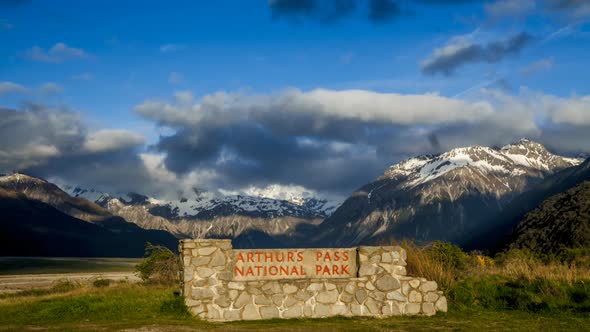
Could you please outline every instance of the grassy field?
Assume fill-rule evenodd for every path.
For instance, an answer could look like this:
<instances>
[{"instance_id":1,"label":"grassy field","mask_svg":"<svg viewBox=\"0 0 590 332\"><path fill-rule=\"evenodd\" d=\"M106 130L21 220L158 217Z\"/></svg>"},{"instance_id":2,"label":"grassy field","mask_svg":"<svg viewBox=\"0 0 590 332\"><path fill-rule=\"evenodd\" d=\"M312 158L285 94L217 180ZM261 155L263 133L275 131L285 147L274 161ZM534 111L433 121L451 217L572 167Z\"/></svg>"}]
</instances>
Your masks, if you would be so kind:
<instances>
[{"instance_id":1,"label":"grassy field","mask_svg":"<svg viewBox=\"0 0 590 332\"><path fill-rule=\"evenodd\" d=\"M46 274L69 273L102 272L124 272L133 271L135 265L141 260L130 258L73 258L47 257L0 257L0 275L31 274Z\"/></svg>"},{"instance_id":2,"label":"grassy field","mask_svg":"<svg viewBox=\"0 0 590 332\"><path fill-rule=\"evenodd\" d=\"M356 318L343 318L292 320L278 320L247 322L219 323L209 323L192 318L187 314L180 297L174 295L174 288L136 284L119 283L105 287L95 287L88 285L75 288L62 287L44 295L26 296L22 294L0 299L0 331L30 331L42 329L48 331L103 331L107 330L144 331L300 331L451 331L590 331L590 314L567 311L547 311L534 313L520 310L500 310L470 309L464 306L451 306L450 312L432 317L395 317L384 319Z\"/></svg>"}]
</instances>

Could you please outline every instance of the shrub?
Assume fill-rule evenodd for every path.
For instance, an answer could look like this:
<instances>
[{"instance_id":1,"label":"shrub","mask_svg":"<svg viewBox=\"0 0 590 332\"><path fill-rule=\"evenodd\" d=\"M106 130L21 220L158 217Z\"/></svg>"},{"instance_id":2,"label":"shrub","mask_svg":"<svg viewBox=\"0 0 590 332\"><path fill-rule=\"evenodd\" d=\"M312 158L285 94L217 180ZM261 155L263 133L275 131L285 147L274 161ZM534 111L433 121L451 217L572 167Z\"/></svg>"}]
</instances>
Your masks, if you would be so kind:
<instances>
[{"instance_id":1,"label":"shrub","mask_svg":"<svg viewBox=\"0 0 590 332\"><path fill-rule=\"evenodd\" d=\"M97 288L108 287L112 282L112 280L110 279L104 279L101 278L94 280L92 283L93 286Z\"/></svg>"},{"instance_id":2,"label":"shrub","mask_svg":"<svg viewBox=\"0 0 590 332\"><path fill-rule=\"evenodd\" d=\"M149 241L146 245L145 253L145 257L136 267L136 271L138 272L141 279L147 282L170 285L179 283L179 273L180 269L179 258L172 251L165 247L157 245L152 245Z\"/></svg>"},{"instance_id":3,"label":"shrub","mask_svg":"<svg viewBox=\"0 0 590 332\"><path fill-rule=\"evenodd\" d=\"M456 271L452 266L448 265L444 254L437 252L437 249L427 248L420 248L410 241L403 241L401 245L407 252L407 264L406 268L409 275L419 276L436 281L443 290L449 289L454 283L457 278Z\"/></svg>"}]
</instances>

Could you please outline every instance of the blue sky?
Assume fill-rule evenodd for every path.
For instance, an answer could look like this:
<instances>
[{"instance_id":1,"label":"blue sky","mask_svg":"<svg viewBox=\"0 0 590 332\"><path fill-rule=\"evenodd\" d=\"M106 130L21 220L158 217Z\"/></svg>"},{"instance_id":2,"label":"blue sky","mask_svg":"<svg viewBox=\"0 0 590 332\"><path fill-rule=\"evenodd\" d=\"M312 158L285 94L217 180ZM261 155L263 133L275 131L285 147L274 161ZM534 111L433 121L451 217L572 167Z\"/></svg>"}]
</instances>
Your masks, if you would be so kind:
<instances>
[{"instance_id":1,"label":"blue sky","mask_svg":"<svg viewBox=\"0 0 590 332\"><path fill-rule=\"evenodd\" d=\"M590 124L588 104L590 64L590 7L584 0L408 1L376 0L172 1L29 1L9 0L0 2L0 108L30 113L31 104L44 106L51 112L65 112L86 135L115 128L144 139L121 139L127 155L151 154L162 163L160 170L177 181L215 170L215 180L198 181L198 185L236 189L273 184L313 186L297 177L275 174L266 178L258 172L252 183L234 180L247 166L266 162L269 151L246 151L227 140L227 122L220 128L214 161L201 158L202 146L185 146L185 154L198 156L182 161L191 167L177 167L173 156L180 148L170 142L188 132L203 132L202 122L187 126L167 120L163 110L177 108L183 112L200 112L182 106L175 94L190 93L192 106L203 104L203 98L220 93L239 96L239 103L271 102L293 89L304 94L320 89L333 92L359 89L367 93L426 96L436 94L454 101L471 103L486 102L498 113L514 108L515 122L522 119L519 112L525 112L536 128L503 129L517 136L531 135L561 153L589 152L590 146L579 142L590 138L581 134ZM378 175L379 169L410 155L461 145L506 143L512 136L475 135L473 125L462 127L466 120L448 119L435 124L423 121L411 122L354 115L331 112L322 121L347 118L368 133L382 132L383 139L396 139L392 146L416 132L434 132L440 140L440 146L419 145L416 149L386 147L373 136L360 135L353 141L324 133L295 132L292 137L281 137L281 143L310 139L318 144L345 144L351 155L374 154L366 173L343 186L323 184L313 190L339 192L351 190ZM28 169L46 176L54 175L57 155L63 157L68 149L52 143L58 153L43 160L5 162L4 168ZM226 100L227 111L216 119L244 111L246 122L254 116ZM314 171L343 157L336 154L329 159L310 158ZM465 139L443 136L454 124L465 130ZM157 99L159 111L137 112L138 106ZM216 167L228 152L235 164ZM75 176L75 181L93 184L100 181ZM269 122L256 120L251 129L267 126ZM5 145L4 152L13 154L16 147ZM325 106L326 100L313 99L316 104ZM66 177L77 173L73 171L55 176ZM49 139L31 138L31 144ZM221 175L225 166L232 169ZM87 135L77 139L89 141ZM133 181L125 186L133 189ZM115 164L103 166L121 168Z\"/></svg>"}]
</instances>

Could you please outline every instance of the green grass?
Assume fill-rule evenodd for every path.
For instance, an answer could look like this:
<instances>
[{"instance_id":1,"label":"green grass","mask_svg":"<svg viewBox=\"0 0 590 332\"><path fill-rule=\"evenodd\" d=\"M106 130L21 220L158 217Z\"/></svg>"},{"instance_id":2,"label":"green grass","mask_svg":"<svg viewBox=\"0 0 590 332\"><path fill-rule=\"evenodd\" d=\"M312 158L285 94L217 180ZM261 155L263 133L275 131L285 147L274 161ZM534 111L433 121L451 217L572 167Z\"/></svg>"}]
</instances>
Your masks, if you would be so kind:
<instances>
[{"instance_id":1,"label":"green grass","mask_svg":"<svg viewBox=\"0 0 590 332\"><path fill-rule=\"evenodd\" d=\"M452 331L555 331L559 330L590 331L590 315L585 312L552 309L538 312L522 310L513 310L485 309L480 306L469 307L450 303L451 312L430 317L394 317L383 319L357 318L345 318L282 320L221 323L210 323L198 320L188 315L180 297L174 295L174 288L118 283L110 286L98 288L87 286L66 293L38 296L6 298L0 301L0 331L19 331L36 330L42 328L49 331L90 331L131 330L145 328L143 331L301 331L428 331L434 330Z\"/></svg>"},{"instance_id":2,"label":"green grass","mask_svg":"<svg viewBox=\"0 0 590 332\"><path fill-rule=\"evenodd\" d=\"M31 274L45 274L68 273L101 272L125 272L134 271L134 267L141 259L127 258L65 258L23 257L0 257L0 275Z\"/></svg>"}]
</instances>

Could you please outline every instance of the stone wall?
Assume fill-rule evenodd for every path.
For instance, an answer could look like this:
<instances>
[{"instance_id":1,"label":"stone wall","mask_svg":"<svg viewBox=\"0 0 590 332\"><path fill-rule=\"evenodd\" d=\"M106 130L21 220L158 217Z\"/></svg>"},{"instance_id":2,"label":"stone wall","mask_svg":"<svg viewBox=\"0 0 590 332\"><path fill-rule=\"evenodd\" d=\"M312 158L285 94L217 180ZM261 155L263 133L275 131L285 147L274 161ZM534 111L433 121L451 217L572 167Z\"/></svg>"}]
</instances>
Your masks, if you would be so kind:
<instances>
[{"instance_id":1,"label":"stone wall","mask_svg":"<svg viewBox=\"0 0 590 332\"><path fill-rule=\"evenodd\" d=\"M396 246L364 247L353 248L357 255L354 277L324 279L304 278L306 279L252 280L242 281L234 280L234 262L237 250L232 249L231 240L198 239L200 240L181 240L179 248L183 268L181 289L191 313L199 318L214 321L249 320L263 319L342 316L369 316L380 317L400 315L433 315L438 311L447 312L447 302L442 292L437 290L436 282L417 277L406 276L406 250Z\"/></svg>"}]
</instances>

